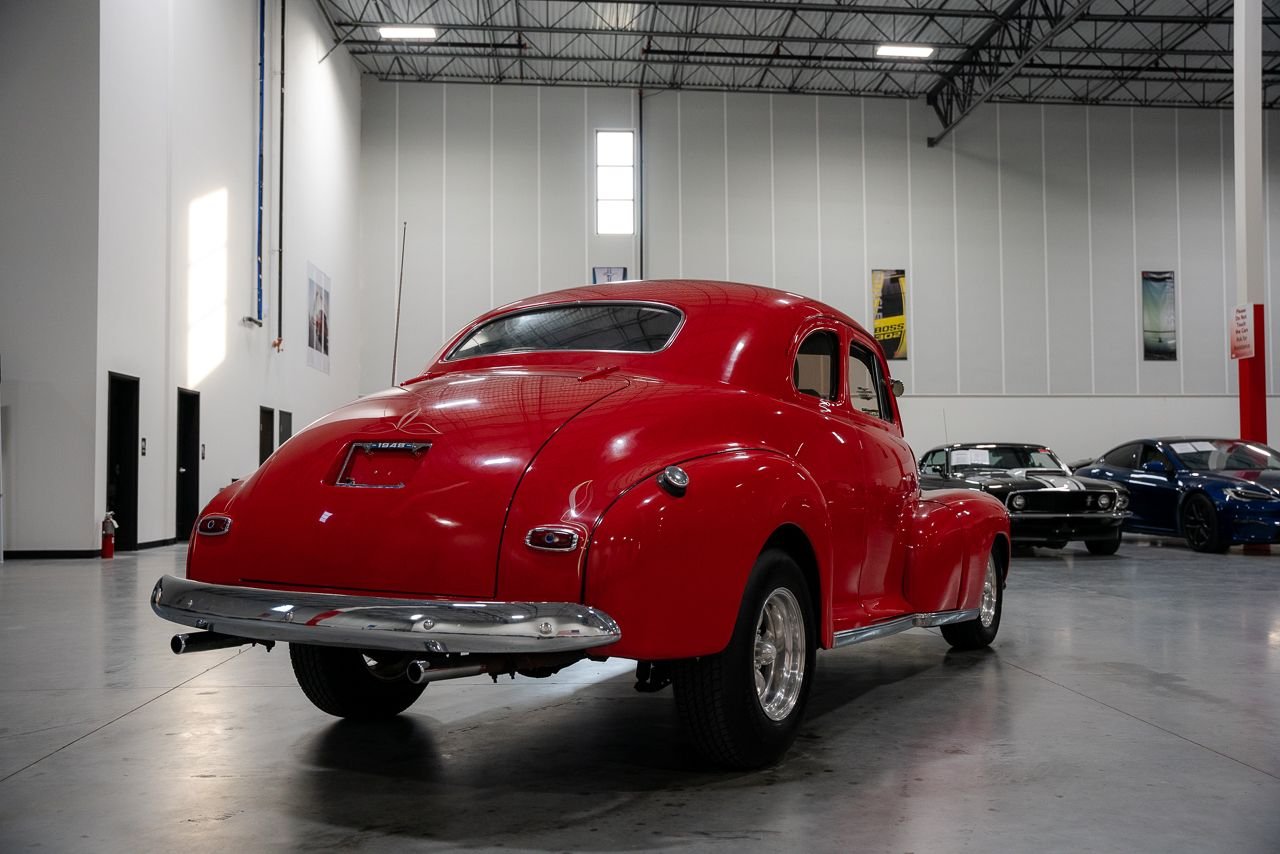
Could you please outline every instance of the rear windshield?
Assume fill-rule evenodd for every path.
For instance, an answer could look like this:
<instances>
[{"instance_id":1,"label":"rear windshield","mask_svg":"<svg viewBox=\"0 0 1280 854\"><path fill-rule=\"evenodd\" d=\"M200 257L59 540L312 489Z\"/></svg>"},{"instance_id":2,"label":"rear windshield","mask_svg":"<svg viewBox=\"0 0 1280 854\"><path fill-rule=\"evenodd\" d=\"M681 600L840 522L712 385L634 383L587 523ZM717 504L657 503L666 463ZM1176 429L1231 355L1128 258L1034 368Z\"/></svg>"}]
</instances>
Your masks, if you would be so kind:
<instances>
[{"instance_id":1,"label":"rear windshield","mask_svg":"<svg viewBox=\"0 0 1280 854\"><path fill-rule=\"evenodd\" d=\"M653 352L663 349L670 341L681 320L681 315L676 309L648 304L577 304L534 309L502 316L480 326L457 345L447 358L456 359L492 354L531 351L604 351Z\"/></svg>"}]
</instances>

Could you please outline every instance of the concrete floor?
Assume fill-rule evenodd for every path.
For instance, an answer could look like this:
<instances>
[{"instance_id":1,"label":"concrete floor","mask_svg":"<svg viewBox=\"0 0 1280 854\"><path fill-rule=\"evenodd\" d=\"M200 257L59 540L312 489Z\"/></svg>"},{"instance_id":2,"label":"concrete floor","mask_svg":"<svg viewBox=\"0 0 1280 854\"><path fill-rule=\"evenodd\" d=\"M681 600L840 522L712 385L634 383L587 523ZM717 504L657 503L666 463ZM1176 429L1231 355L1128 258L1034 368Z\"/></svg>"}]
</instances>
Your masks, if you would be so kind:
<instances>
[{"instance_id":1,"label":"concrete floor","mask_svg":"<svg viewBox=\"0 0 1280 854\"><path fill-rule=\"evenodd\" d=\"M950 654L935 631L918 630L822 656L807 721L790 756L776 769L754 774L708 772L695 764L677 726L670 694L638 695L628 662L577 665L548 680L463 680L431 686L410 712L383 726L338 723L312 708L294 684L286 651L225 651L178 657L167 651L173 628L152 615L146 597L156 576L181 567L182 551L174 547L101 561L10 562L0 566L0 849L68 852L483 849L526 850L1049 851L1280 852L1280 556L1201 556L1159 540L1136 540L1113 558L1093 558L1076 546L1015 561L998 643L986 654Z\"/></svg>"}]
</instances>

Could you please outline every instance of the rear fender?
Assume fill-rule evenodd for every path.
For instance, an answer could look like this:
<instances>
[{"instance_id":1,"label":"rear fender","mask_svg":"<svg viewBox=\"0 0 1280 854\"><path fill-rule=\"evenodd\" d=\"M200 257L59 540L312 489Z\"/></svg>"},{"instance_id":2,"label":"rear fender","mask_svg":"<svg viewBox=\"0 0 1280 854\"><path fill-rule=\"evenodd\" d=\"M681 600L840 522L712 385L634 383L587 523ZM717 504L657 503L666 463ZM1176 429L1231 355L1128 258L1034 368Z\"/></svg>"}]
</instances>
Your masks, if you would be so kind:
<instances>
[{"instance_id":1,"label":"rear fender","mask_svg":"<svg viewBox=\"0 0 1280 854\"><path fill-rule=\"evenodd\" d=\"M998 500L983 493L965 490L946 490L930 493L928 498L919 502L912 518L911 557L904 580L904 596L916 612L924 613L978 607L981 597L987 558L999 540L1004 569L1007 575L1009 524L1006 509Z\"/></svg>"},{"instance_id":2,"label":"rear fender","mask_svg":"<svg viewBox=\"0 0 1280 854\"><path fill-rule=\"evenodd\" d=\"M728 646L750 571L771 535L785 524L796 527L807 536L818 566L819 634L824 645L829 645L831 539L828 512L819 487L806 471L786 457L766 451L737 451L708 456L680 463L690 477L684 496L669 495L651 475L627 490L606 510L592 534L586 560L584 602L608 613L622 628L622 641L599 650L600 654L647 660L684 658L718 653Z\"/></svg>"}]
</instances>

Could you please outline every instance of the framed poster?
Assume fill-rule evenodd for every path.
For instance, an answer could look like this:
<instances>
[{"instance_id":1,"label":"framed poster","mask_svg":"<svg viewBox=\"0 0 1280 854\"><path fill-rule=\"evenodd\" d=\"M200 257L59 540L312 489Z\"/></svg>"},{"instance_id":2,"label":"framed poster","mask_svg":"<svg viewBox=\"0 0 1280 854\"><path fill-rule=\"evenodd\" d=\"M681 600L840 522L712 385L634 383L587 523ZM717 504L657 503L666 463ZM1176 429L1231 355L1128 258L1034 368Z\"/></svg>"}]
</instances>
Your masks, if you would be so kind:
<instances>
[{"instance_id":1,"label":"framed poster","mask_svg":"<svg viewBox=\"0 0 1280 854\"><path fill-rule=\"evenodd\" d=\"M1142 306L1142 339L1144 361L1171 361L1177 359L1177 317L1175 283L1175 274L1171 271L1142 271L1141 276Z\"/></svg>"},{"instance_id":2,"label":"framed poster","mask_svg":"<svg viewBox=\"0 0 1280 854\"><path fill-rule=\"evenodd\" d=\"M307 365L327 373L330 372L329 356L330 350L330 278L312 264L308 264L308 302Z\"/></svg>"},{"instance_id":3,"label":"framed poster","mask_svg":"<svg viewBox=\"0 0 1280 854\"><path fill-rule=\"evenodd\" d=\"M905 269L872 269L873 334L884 350L886 358L892 360L904 360L908 358Z\"/></svg>"},{"instance_id":4,"label":"framed poster","mask_svg":"<svg viewBox=\"0 0 1280 854\"><path fill-rule=\"evenodd\" d=\"M592 281L594 284L615 282L619 282L625 280L627 276L627 267L592 267Z\"/></svg>"}]
</instances>

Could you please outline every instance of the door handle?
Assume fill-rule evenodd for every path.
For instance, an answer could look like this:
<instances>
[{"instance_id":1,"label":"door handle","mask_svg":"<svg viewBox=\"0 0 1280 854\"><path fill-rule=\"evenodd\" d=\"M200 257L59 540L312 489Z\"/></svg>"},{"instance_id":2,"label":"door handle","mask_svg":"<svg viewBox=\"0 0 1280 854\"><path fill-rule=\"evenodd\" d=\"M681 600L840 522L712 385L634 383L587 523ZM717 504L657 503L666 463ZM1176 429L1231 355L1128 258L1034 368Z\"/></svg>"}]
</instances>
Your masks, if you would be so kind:
<instances>
[{"instance_id":1,"label":"door handle","mask_svg":"<svg viewBox=\"0 0 1280 854\"><path fill-rule=\"evenodd\" d=\"M179 466L178 471L179 474L183 474L187 472L187 469L184 467L180 467Z\"/></svg>"}]
</instances>

